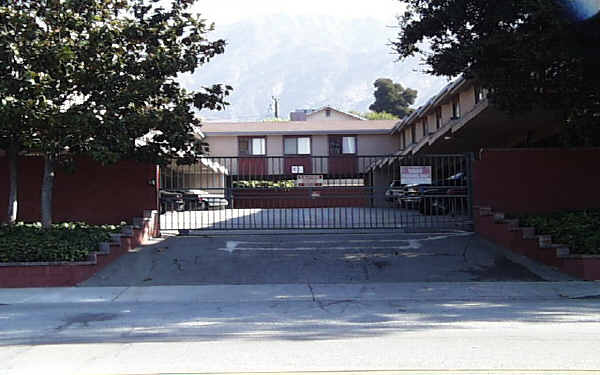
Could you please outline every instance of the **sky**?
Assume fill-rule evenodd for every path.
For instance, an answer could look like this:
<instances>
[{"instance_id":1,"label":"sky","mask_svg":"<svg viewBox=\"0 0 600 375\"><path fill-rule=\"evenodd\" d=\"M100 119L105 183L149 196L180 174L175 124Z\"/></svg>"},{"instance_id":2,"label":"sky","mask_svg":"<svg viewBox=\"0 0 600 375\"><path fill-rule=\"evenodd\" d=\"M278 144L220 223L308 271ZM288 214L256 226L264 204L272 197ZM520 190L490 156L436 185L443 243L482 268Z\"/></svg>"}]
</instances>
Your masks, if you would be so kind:
<instances>
[{"instance_id":1,"label":"sky","mask_svg":"<svg viewBox=\"0 0 600 375\"><path fill-rule=\"evenodd\" d=\"M332 15L345 18L370 17L383 20L391 25L395 24L395 15L401 12L403 8L402 4L397 0L376 0L364 1L342 0L304 0L300 1L294 0L199 0L195 6L195 10L202 14L207 20L224 25L234 23L246 18L285 13L289 15L309 15L313 14Z\"/></svg>"}]
</instances>

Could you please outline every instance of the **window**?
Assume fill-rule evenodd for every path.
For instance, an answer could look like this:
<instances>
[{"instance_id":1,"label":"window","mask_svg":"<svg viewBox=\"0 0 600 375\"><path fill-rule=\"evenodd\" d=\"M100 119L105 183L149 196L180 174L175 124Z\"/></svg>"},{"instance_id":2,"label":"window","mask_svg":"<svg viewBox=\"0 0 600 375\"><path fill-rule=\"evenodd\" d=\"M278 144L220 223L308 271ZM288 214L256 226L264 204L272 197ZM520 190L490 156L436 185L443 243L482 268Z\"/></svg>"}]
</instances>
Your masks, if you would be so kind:
<instances>
[{"instance_id":1,"label":"window","mask_svg":"<svg viewBox=\"0 0 600 375\"><path fill-rule=\"evenodd\" d=\"M240 156L257 156L266 154L266 141L264 137L238 137L239 153Z\"/></svg>"},{"instance_id":2,"label":"window","mask_svg":"<svg viewBox=\"0 0 600 375\"><path fill-rule=\"evenodd\" d=\"M402 131L401 136L402 148L405 149L406 147L406 135L405 131Z\"/></svg>"},{"instance_id":3,"label":"window","mask_svg":"<svg viewBox=\"0 0 600 375\"><path fill-rule=\"evenodd\" d=\"M423 137L429 136L428 135L428 122L426 116L422 121L422 131Z\"/></svg>"},{"instance_id":4,"label":"window","mask_svg":"<svg viewBox=\"0 0 600 375\"><path fill-rule=\"evenodd\" d=\"M441 128L442 124L442 110L441 106L436 108L436 129L437 129Z\"/></svg>"},{"instance_id":5,"label":"window","mask_svg":"<svg viewBox=\"0 0 600 375\"><path fill-rule=\"evenodd\" d=\"M342 138L342 153L345 154L356 154L356 137L352 136L346 136Z\"/></svg>"},{"instance_id":6,"label":"window","mask_svg":"<svg viewBox=\"0 0 600 375\"><path fill-rule=\"evenodd\" d=\"M331 115L331 111L330 109L326 109L325 113L326 115L326 117L330 117Z\"/></svg>"},{"instance_id":7,"label":"window","mask_svg":"<svg viewBox=\"0 0 600 375\"><path fill-rule=\"evenodd\" d=\"M329 136L329 155L349 155L356 154L357 150L356 141L356 136Z\"/></svg>"},{"instance_id":8,"label":"window","mask_svg":"<svg viewBox=\"0 0 600 375\"><path fill-rule=\"evenodd\" d=\"M458 95L456 95L453 100L452 103L453 119L457 119L461 117L460 106L460 100Z\"/></svg>"},{"instance_id":9,"label":"window","mask_svg":"<svg viewBox=\"0 0 600 375\"><path fill-rule=\"evenodd\" d=\"M311 155L311 137L284 137L284 153L291 155Z\"/></svg>"},{"instance_id":10,"label":"window","mask_svg":"<svg viewBox=\"0 0 600 375\"><path fill-rule=\"evenodd\" d=\"M416 125L413 125L411 128L411 141L413 144L416 143Z\"/></svg>"}]
</instances>

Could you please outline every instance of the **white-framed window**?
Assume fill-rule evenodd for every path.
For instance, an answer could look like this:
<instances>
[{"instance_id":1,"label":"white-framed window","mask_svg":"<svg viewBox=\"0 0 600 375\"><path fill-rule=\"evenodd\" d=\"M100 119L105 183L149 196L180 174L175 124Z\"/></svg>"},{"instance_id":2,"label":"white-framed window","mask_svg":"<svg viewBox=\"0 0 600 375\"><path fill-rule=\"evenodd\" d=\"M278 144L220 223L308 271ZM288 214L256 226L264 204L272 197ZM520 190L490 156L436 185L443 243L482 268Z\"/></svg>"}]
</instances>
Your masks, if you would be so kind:
<instances>
[{"instance_id":1,"label":"white-framed window","mask_svg":"<svg viewBox=\"0 0 600 375\"><path fill-rule=\"evenodd\" d=\"M311 137L298 137L292 136L294 137L284 137L284 154L289 155L311 155Z\"/></svg>"},{"instance_id":2,"label":"white-framed window","mask_svg":"<svg viewBox=\"0 0 600 375\"><path fill-rule=\"evenodd\" d=\"M354 136L346 136L342 137L342 154L356 154L357 150L356 149L356 137Z\"/></svg>"},{"instance_id":3,"label":"white-framed window","mask_svg":"<svg viewBox=\"0 0 600 375\"><path fill-rule=\"evenodd\" d=\"M252 138L252 155L265 155L266 153L266 142L265 138Z\"/></svg>"}]
</instances>

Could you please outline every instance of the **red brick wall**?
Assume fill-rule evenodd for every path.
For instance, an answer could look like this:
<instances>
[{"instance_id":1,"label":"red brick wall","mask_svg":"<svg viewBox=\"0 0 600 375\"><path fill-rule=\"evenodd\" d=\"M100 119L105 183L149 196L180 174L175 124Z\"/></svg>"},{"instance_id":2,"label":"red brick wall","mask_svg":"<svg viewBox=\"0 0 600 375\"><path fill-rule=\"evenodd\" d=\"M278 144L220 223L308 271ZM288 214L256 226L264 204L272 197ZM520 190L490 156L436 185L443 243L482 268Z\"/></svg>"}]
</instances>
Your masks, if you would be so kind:
<instances>
[{"instance_id":1,"label":"red brick wall","mask_svg":"<svg viewBox=\"0 0 600 375\"><path fill-rule=\"evenodd\" d=\"M600 148L590 149L520 149L482 150L479 160L475 161L473 167L473 183L474 205L489 206L495 211L510 213L540 213L574 209L600 208Z\"/></svg>"},{"instance_id":2,"label":"red brick wall","mask_svg":"<svg viewBox=\"0 0 600 375\"><path fill-rule=\"evenodd\" d=\"M233 190L234 208L305 208L328 207L368 207L370 199L370 188L364 188L360 187L352 188L313 188L312 191L308 189L275 190L263 189L255 189Z\"/></svg>"},{"instance_id":3,"label":"red brick wall","mask_svg":"<svg viewBox=\"0 0 600 375\"><path fill-rule=\"evenodd\" d=\"M157 181L157 167L149 164L142 164L131 161L123 161L113 165L103 166L89 159L81 159L77 160L75 173L71 173L61 170L56 171L53 205L53 218L54 222L69 221L83 221L93 224L115 224L123 221L130 222L133 217L140 217L145 209L157 209L156 187L149 184L151 180ZM23 221L40 221L40 189L43 173L43 160L39 157L22 157L19 161L19 203L18 220ZM9 183L7 158L0 156L0 222L6 221Z\"/></svg>"}]
</instances>

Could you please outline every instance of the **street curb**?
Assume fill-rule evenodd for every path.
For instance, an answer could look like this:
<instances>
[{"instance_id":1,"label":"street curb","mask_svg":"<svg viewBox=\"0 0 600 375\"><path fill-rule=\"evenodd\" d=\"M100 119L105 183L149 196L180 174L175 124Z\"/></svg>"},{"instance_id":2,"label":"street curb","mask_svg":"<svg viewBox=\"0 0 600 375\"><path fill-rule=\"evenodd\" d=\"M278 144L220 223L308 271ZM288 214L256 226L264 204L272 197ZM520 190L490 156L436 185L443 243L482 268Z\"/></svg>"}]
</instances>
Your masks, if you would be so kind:
<instances>
[{"instance_id":1,"label":"street curb","mask_svg":"<svg viewBox=\"0 0 600 375\"><path fill-rule=\"evenodd\" d=\"M251 303L275 301L282 302L308 302L333 300L374 301L391 300L421 302L450 301L527 300L579 299L598 298L600 294L600 283L585 282L458 282L456 283L384 283L360 284L292 284L240 285L172 286L128 287L81 287L59 288L0 289L0 304L53 304L88 303Z\"/></svg>"}]
</instances>

